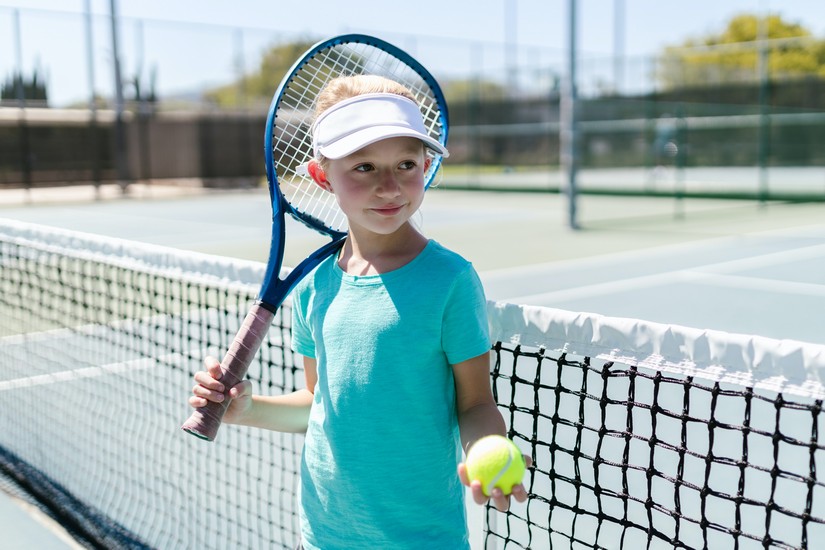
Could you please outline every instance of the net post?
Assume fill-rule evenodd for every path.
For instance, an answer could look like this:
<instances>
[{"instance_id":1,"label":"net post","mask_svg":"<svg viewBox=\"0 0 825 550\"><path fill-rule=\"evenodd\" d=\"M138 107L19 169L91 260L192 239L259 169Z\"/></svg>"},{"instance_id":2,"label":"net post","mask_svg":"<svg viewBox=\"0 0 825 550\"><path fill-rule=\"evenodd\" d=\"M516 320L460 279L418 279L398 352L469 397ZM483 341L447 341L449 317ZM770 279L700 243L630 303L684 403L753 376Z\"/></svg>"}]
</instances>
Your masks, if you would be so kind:
<instances>
[{"instance_id":1,"label":"net post","mask_svg":"<svg viewBox=\"0 0 825 550\"><path fill-rule=\"evenodd\" d=\"M568 67L567 76L561 90L560 107L560 143L561 147L560 156L564 173L563 184L567 200L567 212L568 226L572 229L578 229L577 210L577 144L576 87L577 38L576 34L577 18L576 14L577 0L568 0Z\"/></svg>"}]
</instances>

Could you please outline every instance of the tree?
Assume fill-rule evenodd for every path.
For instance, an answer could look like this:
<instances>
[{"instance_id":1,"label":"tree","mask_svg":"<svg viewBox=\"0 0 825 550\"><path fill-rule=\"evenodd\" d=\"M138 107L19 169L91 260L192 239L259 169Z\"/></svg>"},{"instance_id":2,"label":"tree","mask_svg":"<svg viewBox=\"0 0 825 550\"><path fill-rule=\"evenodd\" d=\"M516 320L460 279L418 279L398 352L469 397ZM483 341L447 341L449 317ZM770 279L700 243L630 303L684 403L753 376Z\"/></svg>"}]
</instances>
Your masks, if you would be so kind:
<instances>
[{"instance_id":1,"label":"tree","mask_svg":"<svg viewBox=\"0 0 825 550\"><path fill-rule=\"evenodd\" d=\"M455 103L463 103L496 100L500 100L506 98L507 92L503 85L493 82L477 80L450 80L444 82L442 88L448 104Z\"/></svg>"},{"instance_id":2,"label":"tree","mask_svg":"<svg viewBox=\"0 0 825 550\"><path fill-rule=\"evenodd\" d=\"M760 37L760 23L763 17L750 14L742 14L733 18L721 33L708 35L698 39L689 39L680 45L667 47L658 60L657 78L664 88L756 81L759 77ZM767 51L767 70L770 79L778 79L808 76L825 77L825 41L814 38L809 30L798 24L785 21L778 15L770 15L766 19Z\"/></svg>"},{"instance_id":3,"label":"tree","mask_svg":"<svg viewBox=\"0 0 825 550\"><path fill-rule=\"evenodd\" d=\"M21 99L18 94L22 91L22 99L28 102L35 101L44 105L47 103L47 90L45 81L38 77L38 70L35 69L30 80L20 73L14 73L7 77L6 81L0 86L0 101L7 104L15 103Z\"/></svg>"},{"instance_id":4,"label":"tree","mask_svg":"<svg viewBox=\"0 0 825 550\"><path fill-rule=\"evenodd\" d=\"M313 40L302 40L272 47L263 55L260 65L256 71L250 74L243 76L240 80L225 86L211 90L205 93L205 98L221 107L235 107L250 103L269 102L278 85L297 59L298 59L317 41Z\"/></svg>"},{"instance_id":5,"label":"tree","mask_svg":"<svg viewBox=\"0 0 825 550\"><path fill-rule=\"evenodd\" d=\"M273 46L263 56L259 67L252 73L244 76L239 80L224 86L210 90L204 94L207 100L221 107L237 107L245 104L268 103L283 77L292 66L316 41L312 40L298 40L300 41ZM478 82L470 80L455 80L444 82L444 92L448 102L457 101L461 102L502 99L507 94L501 85L489 82ZM357 64L359 60L353 59L353 63Z\"/></svg>"}]
</instances>

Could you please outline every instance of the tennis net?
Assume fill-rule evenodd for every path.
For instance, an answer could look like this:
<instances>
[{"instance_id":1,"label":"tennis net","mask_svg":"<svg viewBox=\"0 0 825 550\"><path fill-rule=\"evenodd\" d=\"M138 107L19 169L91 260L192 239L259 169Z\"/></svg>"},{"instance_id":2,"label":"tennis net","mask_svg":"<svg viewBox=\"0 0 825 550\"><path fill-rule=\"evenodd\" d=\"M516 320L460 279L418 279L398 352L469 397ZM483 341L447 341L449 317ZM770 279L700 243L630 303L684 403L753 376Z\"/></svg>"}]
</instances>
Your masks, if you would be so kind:
<instances>
[{"instance_id":1,"label":"tennis net","mask_svg":"<svg viewBox=\"0 0 825 550\"><path fill-rule=\"evenodd\" d=\"M264 265L0 220L0 487L40 506L86 546L105 548L293 548L298 540L296 501L302 437L227 426L212 445L179 432L193 376L206 354L219 355L229 345L263 278ZM534 307L491 302L488 309L494 342L491 378L496 398L510 428L510 436L535 462L525 481L531 497L503 514L487 508L483 528L471 525L473 541L486 548L811 548L825 537L825 483L816 475L825 465L825 445L819 435L822 410L825 346L742 336ZM288 303L277 317L249 373L259 392L291 392L304 384L301 370L289 348Z\"/></svg>"}]
</instances>

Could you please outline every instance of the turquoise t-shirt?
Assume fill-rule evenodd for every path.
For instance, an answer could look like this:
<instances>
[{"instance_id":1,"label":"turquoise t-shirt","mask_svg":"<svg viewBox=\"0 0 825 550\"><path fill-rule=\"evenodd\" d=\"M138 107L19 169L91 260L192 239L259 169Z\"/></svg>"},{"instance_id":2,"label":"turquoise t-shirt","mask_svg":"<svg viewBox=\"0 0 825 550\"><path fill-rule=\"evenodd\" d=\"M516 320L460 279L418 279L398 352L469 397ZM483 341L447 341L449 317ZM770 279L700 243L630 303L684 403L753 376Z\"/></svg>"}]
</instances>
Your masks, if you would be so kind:
<instances>
[{"instance_id":1,"label":"turquoise t-shirt","mask_svg":"<svg viewBox=\"0 0 825 550\"><path fill-rule=\"evenodd\" d=\"M455 470L461 456L452 365L482 354L490 349L484 292L472 264L432 240L414 260L399 269L381 275L355 276L344 273L333 256L322 263L296 287L293 297L292 350L317 360L318 378L305 441L302 464L301 521L304 548L339 549L468 548L463 488Z\"/></svg>"}]
</instances>

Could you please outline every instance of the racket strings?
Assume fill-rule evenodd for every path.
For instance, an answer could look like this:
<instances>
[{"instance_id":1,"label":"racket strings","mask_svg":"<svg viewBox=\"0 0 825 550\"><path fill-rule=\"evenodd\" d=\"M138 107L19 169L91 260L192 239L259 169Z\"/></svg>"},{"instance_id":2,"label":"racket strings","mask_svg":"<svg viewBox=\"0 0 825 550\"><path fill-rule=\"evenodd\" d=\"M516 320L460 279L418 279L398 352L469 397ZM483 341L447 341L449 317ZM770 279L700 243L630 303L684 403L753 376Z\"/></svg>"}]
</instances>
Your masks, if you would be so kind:
<instances>
[{"instance_id":1,"label":"racket strings","mask_svg":"<svg viewBox=\"0 0 825 550\"><path fill-rule=\"evenodd\" d=\"M364 43L340 43L322 49L304 63L293 75L280 100L273 127L274 166L281 191L289 204L303 216L332 230L343 232L347 230L346 218L333 195L316 184L307 173L306 165L313 157L312 142L310 134L314 116L316 100L322 89L334 78L363 74L383 76L401 83L411 91L421 107L424 123L430 135L438 140L445 132L441 124L441 112L433 89L417 71L403 60L377 46ZM436 162L424 177L429 182L437 169Z\"/></svg>"},{"instance_id":2,"label":"racket strings","mask_svg":"<svg viewBox=\"0 0 825 550\"><path fill-rule=\"evenodd\" d=\"M332 229L341 230L346 229L346 222L333 196L314 183L302 170L308 160L312 158L311 141L309 134L314 115L315 99L332 75L341 74L344 67L352 64L351 59L332 50L326 50L327 55L317 55L307 63L294 75L281 101L281 108L288 108L302 116L297 124L292 119L284 125L284 132L303 145L295 154L278 160L281 189L289 203L297 210Z\"/></svg>"}]
</instances>

